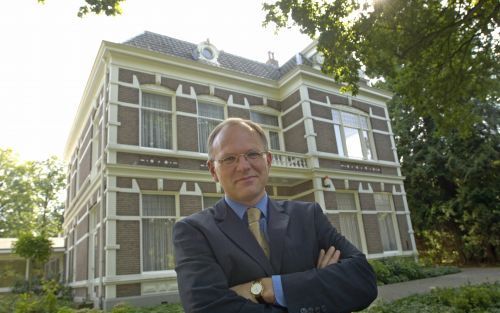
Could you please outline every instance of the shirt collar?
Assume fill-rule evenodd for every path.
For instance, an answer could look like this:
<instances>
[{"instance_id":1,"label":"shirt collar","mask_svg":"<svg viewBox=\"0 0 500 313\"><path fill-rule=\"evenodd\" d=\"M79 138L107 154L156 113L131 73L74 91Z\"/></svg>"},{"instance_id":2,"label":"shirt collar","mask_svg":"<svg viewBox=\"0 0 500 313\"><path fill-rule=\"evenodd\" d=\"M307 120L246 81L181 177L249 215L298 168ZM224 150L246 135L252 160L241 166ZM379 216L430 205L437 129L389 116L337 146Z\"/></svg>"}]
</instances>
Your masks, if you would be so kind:
<instances>
[{"instance_id":1,"label":"shirt collar","mask_svg":"<svg viewBox=\"0 0 500 313\"><path fill-rule=\"evenodd\" d=\"M247 206L232 200L226 195L225 194L224 198L226 202L233 211L237 214L240 219L243 219L244 215L249 207ZM256 207L260 209L265 219L266 218L267 220L267 215L268 199L267 192L257 203L254 207Z\"/></svg>"}]
</instances>

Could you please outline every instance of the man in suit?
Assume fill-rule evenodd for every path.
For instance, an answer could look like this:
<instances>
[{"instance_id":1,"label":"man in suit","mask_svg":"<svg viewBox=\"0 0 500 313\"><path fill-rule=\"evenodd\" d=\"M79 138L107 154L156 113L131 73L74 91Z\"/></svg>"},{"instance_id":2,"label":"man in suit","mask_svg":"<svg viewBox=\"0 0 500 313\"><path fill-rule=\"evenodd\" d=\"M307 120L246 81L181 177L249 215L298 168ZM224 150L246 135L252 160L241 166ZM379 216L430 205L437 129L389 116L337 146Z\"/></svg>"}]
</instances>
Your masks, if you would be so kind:
<instances>
[{"instance_id":1,"label":"man in suit","mask_svg":"<svg viewBox=\"0 0 500 313\"><path fill-rule=\"evenodd\" d=\"M336 231L317 204L297 201L275 201L269 198L265 190L272 161L265 134L261 127L249 120L231 118L218 125L211 133L208 140L208 167L214 181L220 183L226 196L212 207L178 221L174 227L174 242L177 276L181 301L186 312L229 313L280 312L309 313L349 312L366 308L377 296L376 278L364 255Z\"/></svg>"}]
</instances>

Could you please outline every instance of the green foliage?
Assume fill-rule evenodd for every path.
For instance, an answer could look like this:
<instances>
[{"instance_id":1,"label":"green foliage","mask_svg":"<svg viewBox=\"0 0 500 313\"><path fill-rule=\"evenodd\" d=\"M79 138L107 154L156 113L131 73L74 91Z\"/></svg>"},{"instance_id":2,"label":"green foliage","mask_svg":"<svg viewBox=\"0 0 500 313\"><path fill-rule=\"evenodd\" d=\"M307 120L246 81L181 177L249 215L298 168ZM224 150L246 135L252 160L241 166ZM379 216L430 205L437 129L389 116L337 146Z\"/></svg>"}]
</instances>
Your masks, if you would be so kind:
<instances>
[{"instance_id":1,"label":"green foliage","mask_svg":"<svg viewBox=\"0 0 500 313\"><path fill-rule=\"evenodd\" d=\"M38 264L42 264L46 262L49 258L52 250L52 243L48 237L44 235L40 235L36 236L31 233L24 233L19 236L17 241L13 245L13 252L26 259L28 263L28 291L31 291L31 287L32 273L31 268L33 267L32 263Z\"/></svg>"},{"instance_id":2,"label":"green foliage","mask_svg":"<svg viewBox=\"0 0 500 313\"><path fill-rule=\"evenodd\" d=\"M500 160L499 109L495 103L478 103L474 110L476 115L481 116L481 122L474 124L471 135L466 138L461 137L456 131L444 136L437 131L435 121L429 117L422 117L413 110L407 109L401 97L395 97L388 105L403 173L406 178L405 182L408 204L411 211L412 220L422 257L433 263L443 263L498 262L500 258L500 191L499 158Z\"/></svg>"},{"instance_id":3,"label":"green foliage","mask_svg":"<svg viewBox=\"0 0 500 313\"><path fill-rule=\"evenodd\" d=\"M437 313L447 312L450 313L469 313L492 312L500 312L500 282L492 284L472 285L465 286L458 288L441 288L433 290L430 294L416 295L408 297L389 303L379 303L362 312L369 313L399 313L414 312Z\"/></svg>"},{"instance_id":4,"label":"green foliage","mask_svg":"<svg viewBox=\"0 0 500 313\"><path fill-rule=\"evenodd\" d=\"M49 238L43 235L36 236L30 233L25 233L20 235L17 241L13 245L13 252L24 258L33 260L42 263L48 261L51 251L52 247L52 243Z\"/></svg>"},{"instance_id":5,"label":"green foliage","mask_svg":"<svg viewBox=\"0 0 500 313\"><path fill-rule=\"evenodd\" d=\"M82 17L90 13L94 13L98 15L102 13L108 16L113 16L118 15L122 13L122 9L121 8L120 3L126 0L85 0L85 5L80 7L78 13L77 12L78 17ZM45 3L45 0L38 0L39 3Z\"/></svg>"},{"instance_id":6,"label":"green foliage","mask_svg":"<svg viewBox=\"0 0 500 313\"><path fill-rule=\"evenodd\" d=\"M39 233L44 233L49 236L55 236L61 232L63 205L59 195L65 187L65 174L63 164L54 157L41 161L31 161L21 162L11 149L0 149L0 237L17 237L21 232L32 231Z\"/></svg>"},{"instance_id":7,"label":"green foliage","mask_svg":"<svg viewBox=\"0 0 500 313\"><path fill-rule=\"evenodd\" d=\"M391 258L372 260L369 261L375 272L377 279L379 285L395 283L443 275L460 272L460 270L455 267L439 267L423 266L416 262L412 258L402 257L391 257Z\"/></svg>"},{"instance_id":8,"label":"green foliage","mask_svg":"<svg viewBox=\"0 0 500 313\"><path fill-rule=\"evenodd\" d=\"M500 87L497 77L500 70L500 41L495 33L499 26L498 18L500 7L498 1L485 0L469 1L395 0L371 1L341 0L328 1L308 0L280 0L262 5L266 14L265 25L272 23L279 28L294 24L299 26L302 32L319 41L317 48L325 57L322 69L325 73L332 75L338 82L347 84L346 91L357 92L361 68L370 78L382 78L391 83L391 90L404 98L406 107L412 108L421 116L430 116L443 134L458 128L463 137L469 136L473 124L480 120L473 110L477 102L492 101L498 103Z\"/></svg>"}]
</instances>

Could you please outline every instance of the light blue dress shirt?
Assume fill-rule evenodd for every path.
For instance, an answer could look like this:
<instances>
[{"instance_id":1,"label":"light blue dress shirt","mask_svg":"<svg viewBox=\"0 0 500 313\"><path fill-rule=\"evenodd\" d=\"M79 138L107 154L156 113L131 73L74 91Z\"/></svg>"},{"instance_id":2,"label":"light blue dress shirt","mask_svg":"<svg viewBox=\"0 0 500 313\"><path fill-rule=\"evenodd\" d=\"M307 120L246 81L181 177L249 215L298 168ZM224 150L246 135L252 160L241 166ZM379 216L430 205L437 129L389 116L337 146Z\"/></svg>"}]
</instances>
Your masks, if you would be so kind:
<instances>
[{"instance_id":1,"label":"light blue dress shirt","mask_svg":"<svg viewBox=\"0 0 500 313\"><path fill-rule=\"evenodd\" d=\"M259 225L265 236L267 241L269 242L269 239L267 231L268 213L268 198L267 193L259 200L259 202L254 206L260 209L262 213ZM284 296L281 279L281 275L272 275L272 280L276 303L281 306L286 307L286 302ZM248 206L236 202L225 196L225 200L231 209L236 213L239 218L243 220Z\"/></svg>"}]
</instances>

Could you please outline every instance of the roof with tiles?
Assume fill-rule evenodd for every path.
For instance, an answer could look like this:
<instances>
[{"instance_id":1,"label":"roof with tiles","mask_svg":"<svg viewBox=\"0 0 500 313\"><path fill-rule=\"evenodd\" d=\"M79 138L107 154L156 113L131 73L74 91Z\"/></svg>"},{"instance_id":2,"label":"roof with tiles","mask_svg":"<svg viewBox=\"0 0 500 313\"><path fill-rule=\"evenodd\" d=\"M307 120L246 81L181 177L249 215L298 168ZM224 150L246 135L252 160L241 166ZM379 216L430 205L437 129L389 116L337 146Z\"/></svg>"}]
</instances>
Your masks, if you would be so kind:
<instances>
[{"instance_id":1,"label":"roof with tiles","mask_svg":"<svg viewBox=\"0 0 500 313\"><path fill-rule=\"evenodd\" d=\"M275 66L251 60L228 53L220 50L217 66L223 68L239 72L254 76L273 80L277 80L298 65L304 64L311 65L311 61L301 54L292 57L280 67ZM199 45L170 37L147 31L145 32L128 40L123 43L124 44L157 52L195 61L194 52Z\"/></svg>"}]
</instances>

